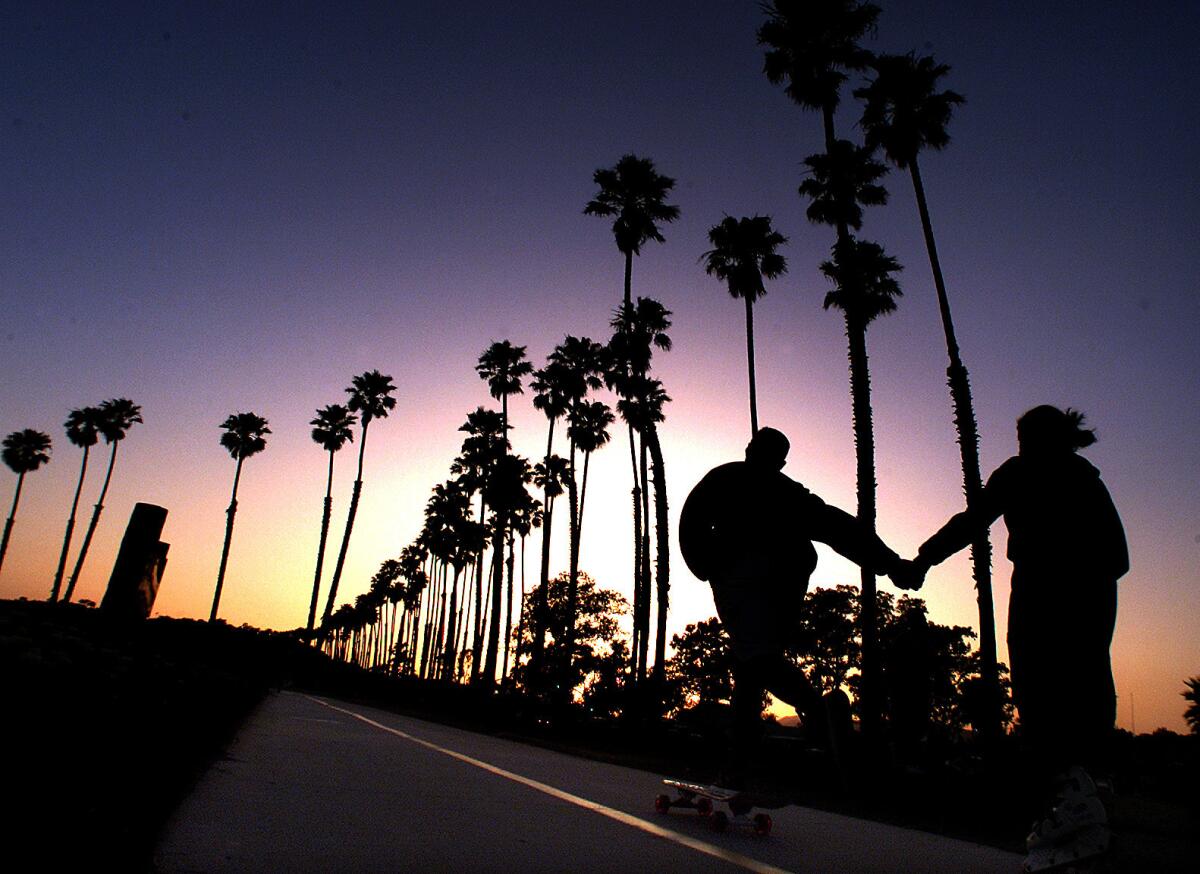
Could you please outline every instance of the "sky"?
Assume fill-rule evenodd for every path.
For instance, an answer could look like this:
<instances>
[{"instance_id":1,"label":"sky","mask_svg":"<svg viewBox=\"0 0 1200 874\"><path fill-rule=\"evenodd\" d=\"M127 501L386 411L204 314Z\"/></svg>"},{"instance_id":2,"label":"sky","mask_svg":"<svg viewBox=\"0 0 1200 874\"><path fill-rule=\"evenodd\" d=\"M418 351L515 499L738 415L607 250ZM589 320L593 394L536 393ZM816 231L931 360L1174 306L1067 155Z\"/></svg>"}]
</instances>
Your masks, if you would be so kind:
<instances>
[{"instance_id":1,"label":"sky","mask_svg":"<svg viewBox=\"0 0 1200 874\"><path fill-rule=\"evenodd\" d=\"M370 427L362 499L338 601L363 593L374 571L418 535L429 490L447 478L467 412L492 402L473 365L495 340L523 345L537 367L568 333L606 340L624 269L607 221L583 215L595 170L634 152L677 181L671 197L682 215L634 261L633 294L658 298L673 312L672 348L653 365L672 399L663 428L672 534L686 493L711 466L740 457L749 434L743 307L698 262L722 216L772 215L790 269L755 307L759 419L791 437L788 473L831 503L854 511L855 482L844 321L821 307L832 229L808 224L797 190L806 156L822 148L820 116L799 109L763 76L757 2L466 3L428 3L4 3L0 25L0 433L36 427L55 439L52 463L28 476L0 581L0 598L48 596L81 456L61 430L68 410L120 396L141 404L145 420L126 437L77 595L99 602L134 502L166 506L170 556L156 615L208 617L235 465L217 441L228 414L253 410L271 422L267 450L246 462L220 616L232 623L287 629L306 621L328 458L308 435L315 408L343 401L352 375L379 368L398 384L396 410ZM1194 229L1199 224L1197 6L1189 0L1136 3L885 1L872 50L929 53L952 68L944 83L967 97L951 124L951 146L920 159L960 344L974 390L985 475L1016 451L1015 417L1040 402L1082 409L1101 439L1084 453L1100 469L1127 526L1133 569L1122 581L1113 656L1121 727L1183 731L1184 679L1199 674L1200 402ZM905 174L890 173L888 205L868 209L862 232L903 263L899 309L869 327L880 536L905 556L963 505L940 322L911 189ZM593 459L580 561L601 585L631 595L628 450L621 430ZM966 553L932 570L922 593L936 622L978 625ZM673 547L670 633L714 614L708 587L688 573ZM524 395L511 399L514 450L535 459L544 451L546 422ZM354 447L338 456L331 551L340 540L354 470ZM1010 572L1001 522L992 529L1001 658ZM857 569L822 546L814 585L855 583ZM100 445L85 485L80 527L96 497L107 453ZM838 134L860 140L857 103L845 90ZM537 534L529 540L529 581L537 574ZM566 569L566 542L554 543L555 570Z\"/></svg>"}]
</instances>

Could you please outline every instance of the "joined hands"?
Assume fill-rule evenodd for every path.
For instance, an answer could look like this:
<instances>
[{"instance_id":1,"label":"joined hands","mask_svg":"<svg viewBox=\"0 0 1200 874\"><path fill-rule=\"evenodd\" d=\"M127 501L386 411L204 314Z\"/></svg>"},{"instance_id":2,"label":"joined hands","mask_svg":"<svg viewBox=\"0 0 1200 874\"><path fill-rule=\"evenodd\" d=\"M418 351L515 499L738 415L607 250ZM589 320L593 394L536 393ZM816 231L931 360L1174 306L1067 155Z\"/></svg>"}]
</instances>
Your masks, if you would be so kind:
<instances>
[{"instance_id":1,"label":"joined hands","mask_svg":"<svg viewBox=\"0 0 1200 874\"><path fill-rule=\"evenodd\" d=\"M919 559L907 560L902 558L888 575L895 586L900 589L916 591L922 587L929 566Z\"/></svg>"}]
</instances>

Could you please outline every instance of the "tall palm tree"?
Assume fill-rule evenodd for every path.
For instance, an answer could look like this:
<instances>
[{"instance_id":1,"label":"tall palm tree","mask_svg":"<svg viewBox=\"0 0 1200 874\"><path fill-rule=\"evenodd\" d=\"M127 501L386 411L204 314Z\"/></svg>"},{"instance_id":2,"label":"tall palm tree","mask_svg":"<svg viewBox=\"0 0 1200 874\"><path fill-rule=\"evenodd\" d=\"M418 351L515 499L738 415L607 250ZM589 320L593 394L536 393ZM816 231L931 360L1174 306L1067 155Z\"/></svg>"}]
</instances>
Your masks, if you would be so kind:
<instances>
[{"instance_id":1,"label":"tall palm tree","mask_svg":"<svg viewBox=\"0 0 1200 874\"><path fill-rule=\"evenodd\" d=\"M0 567L1 569L14 524L25 476L50 460L52 442L49 435L32 429L25 429L7 434L2 443L2 456L4 462L18 477L14 498L0 544Z\"/></svg>"},{"instance_id":2,"label":"tall palm tree","mask_svg":"<svg viewBox=\"0 0 1200 874\"><path fill-rule=\"evenodd\" d=\"M631 287L632 259L647 241L666 242L658 223L670 223L679 217L679 207L664 202L675 183L675 179L658 174L652 161L627 153L614 167L598 169L592 178L600 190L585 206L585 214L614 218L613 233L618 250L625 256L624 291L620 315L631 315L634 309ZM648 540L643 530L648 507L643 471L646 452L645 446L637 447L634 430L631 425L628 429L632 474L633 546L635 617L637 613L636 594L649 586Z\"/></svg>"},{"instance_id":3,"label":"tall palm tree","mask_svg":"<svg viewBox=\"0 0 1200 874\"><path fill-rule=\"evenodd\" d=\"M607 347L605 381L622 399L637 399L650 368L654 350L670 351L671 343L668 333L671 312L655 299L639 297L634 307L619 307L610 323L614 333ZM649 499L649 489L640 492L635 479L634 504L635 564L634 632L635 676L638 680L644 679L647 666L651 593ZM666 568L670 553L665 550L658 555L659 568ZM643 439L640 466L646 467L648 448ZM660 494L656 492L654 499L665 507L666 495L665 490ZM633 421L626 420L631 435L636 432ZM639 458L635 454L632 459L635 469L639 467ZM647 478L643 473L640 480L644 483ZM660 599L660 609L666 609Z\"/></svg>"},{"instance_id":4,"label":"tall palm tree","mask_svg":"<svg viewBox=\"0 0 1200 874\"><path fill-rule=\"evenodd\" d=\"M949 66L936 63L932 57L917 57L911 53L904 55L881 55L871 63L876 76L868 85L853 92L865 103L861 124L868 147L880 147L894 166L910 172L934 282L949 360L947 374L962 465L964 490L968 507L977 501L982 489L978 431L967 368L961 359L917 156L926 147L940 151L950 143L947 127L956 107L964 102L963 96L951 90L939 91L939 80L949 72ZM985 683L998 690L994 609L991 580L991 543L985 532L972 545L972 562L980 619L980 652ZM992 713L993 732L999 728L999 710Z\"/></svg>"},{"instance_id":5,"label":"tall palm tree","mask_svg":"<svg viewBox=\"0 0 1200 874\"><path fill-rule=\"evenodd\" d=\"M772 228L770 216L744 217L737 219L727 216L708 231L708 238L713 248L701 256L706 272L727 283L728 291L733 298L745 300L747 353L751 428L751 435L757 433L758 429L754 351L753 303L766 293L764 279L775 279L787 271L786 259L775 250L787 242L786 238Z\"/></svg>"},{"instance_id":6,"label":"tall palm tree","mask_svg":"<svg viewBox=\"0 0 1200 874\"><path fill-rule=\"evenodd\" d=\"M827 151L831 151L835 140L834 115L840 101L840 88L847 78L846 71L858 71L866 68L872 54L858 45L863 36L873 31L881 9L876 4L859 0L774 0L761 6L768 17L758 31L758 43L767 47L764 59L764 72L772 84L784 84L786 95L803 108L821 112Z\"/></svg>"},{"instance_id":7,"label":"tall palm tree","mask_svg":"<svg viewBox=\"0 0 1200 874\"><path fill-rule=\"evenodd\" d=\"M481 355L476 366L477 373L488 385L491 396L501 401L501 412L504 431L508 431L508 397L514 394L523 393L522 380L534 370L532 364L525 359L526 347L513 345L509 340L493 342Z\"/></svg>"},{"instance_id":8,"label":"tall palm tree","mask_svg":"<svg viewBox=\"0 0 1200 874\"><path fill-rule=\"evenodd\" d=\"M220 443L236 461L236 466L230 505L227 509L227 523L209 622L216 622L224 580L237 507L237 495L243 463L248 458L264 450L266 445L265 436L271 433L266 419L252 412L232 414L220 425L224 431L220 438Z\"/></svg>"},{"instance_id":9,"label":"tall palm tree","mask_svg":"<svg viewBox=\"0 0 1200 874\"><path fill-rule=\"evenodd\" d=\"M874 532L876 517L876 487L874 463L874 435L866 336L866 328L875 319L896 310L896 299L902 292L892 274L903 268L876 243L852 239L847 244L835 243L832 260L821 263L821 270L835 285L825 298L823 307L840 310L844 314L848 344L853 427L857 465L857 518ZM864 569L861 574L862 674L862 706L864 725L870 733L875 731L881 690L877 644L876 580L873 573Z\"/></svg>"},{"instance_id":10,"label":"tall palm tree","mask_svg":"<svg viewBox=\"0 0 1200 874\"><path fill-rule=\"evenodd\" d=\"M500 412L480 407L468 415L467 420L458 430L468 433L462 444L460 454L451 465L451 469L469 494L480 493L479 523L483 525L486 519L489 493L488 482L499 458L507 452L508 444ZM474 590L474 619L472 653L472 682L478 682L482 667L483 643L483 548L477 554Z\"/></svg>"},{"instance_id":11,"label":"tall palm tree","mask_svg":"<svg viewBox=\"0 0 1200 874\"><path fill-rule=\"evenodd\" d=\"M115 398L100 403L100 414L99 429L106 442L112 447L106 475L76 562L63 597L63 602L70 602L82 569L103 508L103 503L110 484L119 445L133 424L143 422L140 406L125 398Z\"/></svg>"},{"instance_id":12,"label":"tall palm tree","mask_svg":"<svg viewBox=\"0 0 1200 874\"><path fill-rule=\"evenodd\" d=\"M584 214L614 218L613 233L618 250L625 256L624 289L624 305L631 306L631 276L633 255L639 255L642 245L649 241L665 242L658 223L671 223L679 217L679 207L665 203L666 198L675 185L675 179L658 174L652 160L626 154L620 158L614 167L597 169L592 177L599 190L584 208Z\"/></svg>"},{"instance_id":13,"label":"tall palm tree","mask_svg":"<svg viewBox=\"0 0 1200 874\"><path fill-rule=\"evenodd\" d=\"M513 345L509 340L493 342L481 355L476 366L477 373L488 385L491 396L501 401L502 428L506 437L508 429L508 396L523 392L522 379L533 371L533 365L525 359L526 347ZM484 682L490 686L494 681L498 656L500 599L503 593L504 547L506 536L507 514L496 512L493 539L492 619L490 626L484 668Z\"/></svg>"},{"instance_id":14,"label":"tall palm tree","mask_svg":"<svg viewBox=\"0 0 1200 874\"><path fill-rule=\"evenodd\" d=\"M316 417L309 423L313 426L311 439L329 453L327 484L314 576L313 589L305 633L310 640L313 635L323 563L331 517L332 503L332 491L335 455L348 441L353 442L353 427L358 418L346 407L339 404L333 404L317 410Z\"/></svg>"},{"instance_id":15,"label":"tall palm tree","mask_svg":"<svg viewBox=\"0 0 1200 874\"><path fill-rule=\"evenodd\" d=\"M374 369L352 378L352 384L345 389L349 396L348 407L350 411L359 414L361 426L357 473L342 541L323 615L322 626L326 624L333 611L337 592L344 568L355 518L361 497L363 482L363 465L369 425L375 419L385 418L396 405L396 399L391 396L396 389L391 376Z\"/></svg>"},{"instance_id":16,"label":"tall palm tree","mask_svg":"<svg viewBox=\"0 0 1200 874\"><path fill-rule=\"evenodd\" d=\"M570 442L568 492L570 504L571 531L569 561L566 637L564 655L569 661L574 654L575 624L578 607L579 562L583 512L585 503L590 454L608 443L610 439L607 427L616 419L610 408L601 401L588 402L580 399L572 403L569 415L568 436ZM577 487L575 475L575 459L577 451L583 453L582 485ZM572 676L570 661L561 667L565 676Z\"/></svg>"},{"instance_id":17,"label":"tall palm tree","mask_svg":"<svg viewBox=\"0 0 1200 874\"><path fill-rule=\"evenodd\" d=\"M546 613L554 498L562 494L564 478L558 471L565 472L566 461L552 452L556 421L568 412L570 403L565 386L568 375L563 367L552 361L534 373L530 384L534 392L533 403L535 408L543 412L548 420L547 444L543 462L535 466L535 483L543 490L543 508L540 559L538 585L535 589L535 601L531 611L533 622L528 676L531 685L537 687L540 682L546 631Z\"/></svg>"},{"instance_id":18,"label":"tall palm tree","mask_svg":"<svg viewBox=\"0 0 1200 874\"><path fill-rule=\"evenodd\" d=\"M811 222L833 225L841 230L850 228L861 229L863 214L862 206L883 205L887 203L888 191L883 186L876 184L887 172L887 167L873 158L873 148L860 147L846 140L836 140L829 151L808 156L804 161L811 175L801 183L798 189L799 195L811 199L806 214Z\"/></svg>"},{"instance_id":19,"label":"tall palm tree","mask_svg":"<svg viewBox=\"0 0 1200 874\"><path fill-rule=\"evenodd\" d=\"M669 525L665 475L665 462L656 426L665 420L664 405L671 400L659 380L641 376L631 386L627 396L618 401L618 413L643 436L651 458L651 477L655 495L656 564L655 583L657 602L655 652L653 675L657 688L662 691L665 678L666 627L669 605L670 574ZM641 649L639 661L644 673L648 650L649 608L648 593L642 597L645 602L642 633L639 638Z\"/></svg>"},{"instance_id":20,"label":"tall palm tree","mask_svg":"<svg viewBox=\"0 0 1200 874\"><path fill-rule=\"evenodd\" d=\"M79 502L87 468L91 447L97 443L100 435L101 411L99 407L84 407L70 411L64 426L69 441L83 450L81 466L77 484L67 522L62 549L56 570L49 601L56 602L60 594Z\"/></svg>"}]
</instances>

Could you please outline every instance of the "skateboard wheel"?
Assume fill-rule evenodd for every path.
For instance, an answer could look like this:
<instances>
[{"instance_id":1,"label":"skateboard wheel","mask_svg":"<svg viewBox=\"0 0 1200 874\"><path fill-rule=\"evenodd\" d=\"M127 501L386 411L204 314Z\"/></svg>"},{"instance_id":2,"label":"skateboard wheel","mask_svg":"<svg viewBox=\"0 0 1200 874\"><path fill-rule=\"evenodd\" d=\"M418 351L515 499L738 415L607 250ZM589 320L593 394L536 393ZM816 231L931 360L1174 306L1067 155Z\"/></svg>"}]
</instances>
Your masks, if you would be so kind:
<instances>
[{"instance_id":1,"label":"skateboard wheel","mask_svg":"<svg viewBox=\"0 0 1200 874\"><path fill-rule=\"evenodd\" d=\"M754 816L753 821L753 825L755 833L762 836L769 835L773 824L770 815L763 813L759 813Z\"/></svg>"},{"instance_id":2,"label":"skateboard wheel","mask_svg":"<svg viewBox=\"0 0 1200 874\"><path fill-rule=\"evenodd\" d=\"M654 806L657 813L664 814L670 811L671 804L671 799L666 794L660 794L655 799Z\"/></svg>"},{"instance_id":3,"label":"skateboard wheel","mask_svg":"<svg viewBox=\"0 0 1200 874\"><path fill-rule=\"evenodd\" d=\"M717 811L712 817L711 822L711 826L714 831L722 832L726 830L728 826L729 819L727 815L724 811Z\"/></svg>"},{"instance_id":4,"label":"skateboard wheel","mask_svg":"<svg viewBox=\"0 0 1200 874\"><path fill-rule=\"evenodd\" d=\"M707 817L711 815L713 810L712 800L706 797L700 797L696 803L696 808L701 817Z\"/></svg>"}]
</instances>

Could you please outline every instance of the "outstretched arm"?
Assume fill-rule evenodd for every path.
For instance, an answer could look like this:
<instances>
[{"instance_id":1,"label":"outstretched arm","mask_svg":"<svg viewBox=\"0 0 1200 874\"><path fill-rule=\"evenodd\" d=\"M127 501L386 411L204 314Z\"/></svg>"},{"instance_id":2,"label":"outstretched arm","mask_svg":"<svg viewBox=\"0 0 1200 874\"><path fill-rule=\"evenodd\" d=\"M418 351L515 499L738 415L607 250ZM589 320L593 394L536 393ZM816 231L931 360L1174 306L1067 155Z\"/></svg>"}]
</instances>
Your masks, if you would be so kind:
<instances>
[{"instance_id":1,"label":"outstretched arm","mask_svg":"<svg viewBox=\"0 0 1200 874\"><path fill-rule=\"evenodd\" d=\"M864 568L879 575L890 574L901 565L901 558L873 532L856 518L836 507L830 506L814 496L810 496L812 501L808 507L813 539L826 543L840 554Z\"/></svg>"},{"instance_id":2,"label":"outstretched arm","mask_svg":"<svg viewBox=\"0 0 1200 874\"><path fill-rule=\"evenodd\" d=\"M939 563L970 544L978 537L986 532L991 525L1003 512L1003 493L1006 474L1002 465L992 476L972 506L950 518L938 531L922 544L914 561L917 566L926 569Z\"/></svg>"}]
</instances>

